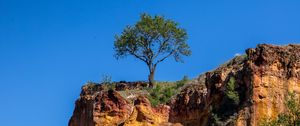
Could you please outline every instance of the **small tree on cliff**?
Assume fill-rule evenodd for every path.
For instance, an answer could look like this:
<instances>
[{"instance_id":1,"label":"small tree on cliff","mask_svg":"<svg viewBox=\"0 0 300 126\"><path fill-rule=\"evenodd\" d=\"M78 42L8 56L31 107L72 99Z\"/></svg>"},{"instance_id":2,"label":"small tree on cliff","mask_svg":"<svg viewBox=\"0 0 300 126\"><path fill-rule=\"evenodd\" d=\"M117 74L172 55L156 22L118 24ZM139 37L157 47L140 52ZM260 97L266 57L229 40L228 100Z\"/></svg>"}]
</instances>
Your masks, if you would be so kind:
<instances>
[{"instance_id":1,"label":"small tree on cliff","mask_svg":"<svg viewBox=\"0 0 300 126\"><path fill-rule=\"evenodd\" d=\"M179 27L178 28L178 23L168 19L166 19L162 16L155 16L153 17L147 14L142 14L139 21L133 26L127 26L124 30L121 35L116 35L114 44L115 56L118 59L131 55L147 64L150 73L148 77L149 83L151 87L153 86L154 78L155 71L158 64L163 61L169 57L174 57L176 62L183 62L182 56L191 56L191 50L186 42L187 38L187 34L185 30Z\"/></svg>"}]
</instances>

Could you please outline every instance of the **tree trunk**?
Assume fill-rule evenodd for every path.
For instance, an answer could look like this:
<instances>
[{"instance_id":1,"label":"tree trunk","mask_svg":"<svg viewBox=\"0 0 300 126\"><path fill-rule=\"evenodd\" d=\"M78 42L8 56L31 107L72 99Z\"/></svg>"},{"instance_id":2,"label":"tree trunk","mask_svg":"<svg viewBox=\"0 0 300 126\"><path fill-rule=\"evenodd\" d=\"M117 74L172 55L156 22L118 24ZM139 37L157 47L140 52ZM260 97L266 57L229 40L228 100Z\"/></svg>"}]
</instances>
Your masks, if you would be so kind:
<instances>
[{"instance_id":1,"label":"tree trunk","mask_svg":"<svg viewBox=\"0 0 300 126\"><path fill-rule=\"evenodd\" d=\"M151 67L153 68L150 68L150 73L148 77L149 83L149 87L151 87L152 88L154 84L154 79L155 67Z\"/></svg>"}]
</instances>

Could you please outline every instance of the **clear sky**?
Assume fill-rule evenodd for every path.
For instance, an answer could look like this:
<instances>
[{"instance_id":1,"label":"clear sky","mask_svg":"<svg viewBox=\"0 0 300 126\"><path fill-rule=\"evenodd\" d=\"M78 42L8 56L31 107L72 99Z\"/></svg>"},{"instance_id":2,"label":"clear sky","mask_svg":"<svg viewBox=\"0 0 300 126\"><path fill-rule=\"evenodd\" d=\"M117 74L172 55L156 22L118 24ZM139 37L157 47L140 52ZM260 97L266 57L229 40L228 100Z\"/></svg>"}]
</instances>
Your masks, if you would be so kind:
<instances>
[{"instance_id":1,"label":"clear sky","mask_svg":"<svg viewBox=\"0 0 300 126\"><path fill-rule=\"evenodd\" d=\"M0 105L0 126L66 126L74 108L74 102L78 98L81 86L89 80L99 82L102 74L111 75L113 80L117 81L124 80L131 81L147 79L148 71L146 65L134 58L129 58L117 61L113 56L113 49L114 35L120 33L126 25L134 24L138 20L141 13L159 14L179 22L181 27L187 30L189 37L188 42L193 52L192 56L185 59L185 63L178 63L168 60L160 64L157 69L156 79L163 81L180 80L185 74L192 78L203 72L213 69L230 59L237 53L243 53L246 48L254 47L259 43L283 44L300 42L300 5L299 0L292 1L288 0L217 0L95 0L0 0Z\"/></svg>"}]
</instances>

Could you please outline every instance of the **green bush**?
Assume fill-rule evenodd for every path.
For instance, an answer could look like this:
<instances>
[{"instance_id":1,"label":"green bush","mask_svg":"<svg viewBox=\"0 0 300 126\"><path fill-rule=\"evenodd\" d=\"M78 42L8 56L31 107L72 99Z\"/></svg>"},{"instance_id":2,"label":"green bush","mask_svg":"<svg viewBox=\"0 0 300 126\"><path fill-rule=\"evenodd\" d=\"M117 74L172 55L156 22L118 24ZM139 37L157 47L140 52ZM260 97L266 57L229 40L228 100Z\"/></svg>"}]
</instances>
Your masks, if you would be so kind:
<instances>
[{"instance_id":1,"label":"green bush","mask_svg":"<svg viewBox=\"0 0 300 126\"><path fill-rule=\"evenodd\" d=\"M106 90L115 89L115 84L116 83L112 82L112 77L111 76L107 74L103 74L101 79L100 84L104 85L104 87Z\"/></svg>"},{"instance_id":2,"label":"green bush","mask_svg":"<svg viewBox=\"0 0 300 126\"><path fill-rule=\"evenodd\" d=\"M173 96L174 93L172 88L165 88L164 90L164 94L167 98L171 98L169 97Z\"/></svg>"},{"instance_id":3,"label":"green bush","mask_svg":"<svg viewBox=\"0 0 300 126\"><path fill-rule=\"evenodd\" d=\"M212 121L211 119L212 123L211 121L211 126L219 126L224 122L222 122L220 117L217 116L219 115L212 113L211 115Z\"/></svg>"},{"instance_id":4,"label":"green bush","mask_svg":"<svg viewBox=\"0 0 300 126\"><path fill-rule=\"evenodd\" d=\"M148 98L152 106L156 106L161 102L159 100L150 96L148 96Z\"/></svg>"},{"instance_id":5,"label":"green bush","mask_svg":"<svg viewBox=\"0 0 300 126\"><path fill-rule=\"evenodd\" d=\"M182 80L176 82L176 89L180 88L181 87L186 83L189 81L188 76L184 76Z\"/></svg>"},{"instance_id":6,"label":"green bush","mask_svg":"<svg viewBox=\"0 0 300 126\"><path fill-rule=\"evenodd\" d=\"M233 77L232 76L226 86L226 90L225 93L228 98L232 101L233 101L233 103L237 105L237 103L238 105L240 101L238 92L235 90L236 82L235 78Z\"/></svg>"},{"instance_id":7,"label":"green bush","mask_svg":"<svg viewBox=\"0 0 300 126\"><path fill-rule=\"evenodd\" d=\"M163 104L167 103L172 96L175 95L176 90L174 86L162 86L158 84L153 88L149 88L147 91L149 92L148 98L152 105L155 106L159 104Z\"/></svg>"},{"instance_id":8,"label":"green bush","mask_svg":"<svg viewBox=\"0 0 300 126\"><path fill-rule=\"evenodd\" d=\"M170 99L180 91L181 87L189 81L188 77L186 76L184 76L182 80L174 82L155 82L155 84L153 88L145 88L141 89L144 90L149 93L148 94L147 96L152 105L155 106L159 104L163 104L167 103Z\"/></svg>"}]
</instances>

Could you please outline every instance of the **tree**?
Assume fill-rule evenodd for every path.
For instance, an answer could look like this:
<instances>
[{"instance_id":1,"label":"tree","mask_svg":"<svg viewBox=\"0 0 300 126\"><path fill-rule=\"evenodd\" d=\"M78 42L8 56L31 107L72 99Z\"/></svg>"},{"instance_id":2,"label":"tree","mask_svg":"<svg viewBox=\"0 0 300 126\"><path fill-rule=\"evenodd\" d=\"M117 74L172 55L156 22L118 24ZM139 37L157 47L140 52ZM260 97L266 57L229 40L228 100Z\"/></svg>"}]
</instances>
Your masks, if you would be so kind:
<instances>
[{"instance_id":1,"label":"tree","mask_svg":"<svg viewBox=\"0 0 300 126\"><path fill-rule=\"evenodd\" d=\"M230 77L230 78L226 86L226 90L225 93L228 98L236 105L238 105L240 101L239 100L239 95L237 91L235 90L236 82L235 78L234 77Z\"/></svg>"},{"instance_id":2,"label":"tree","mask_svg":"<svg viewBox=\"0 0 300 126\"><path fill-rule=\"evenodd\" d=\"M139 21L133 26L127 26L124 30L121 35L116 35L114 45L115 55L116 59L124 58L129 55L133 56L138 59L146 63L150 72L148 78L149 82L149 86L153 87L154 77L155 71L158 64L163 61L169 57L174 57L176 62L183 62L182 56L191 56L191 50L186 42L187 38L187 34L185 30L179 27L177 23L171 20L166 19L162 16L155 16L153 17L147 14L142 14Z\"/></svg>"}]
</instances>

